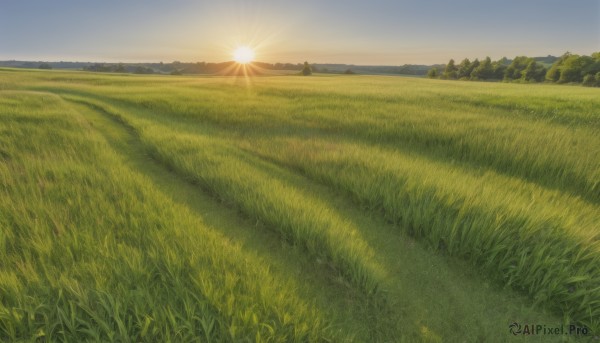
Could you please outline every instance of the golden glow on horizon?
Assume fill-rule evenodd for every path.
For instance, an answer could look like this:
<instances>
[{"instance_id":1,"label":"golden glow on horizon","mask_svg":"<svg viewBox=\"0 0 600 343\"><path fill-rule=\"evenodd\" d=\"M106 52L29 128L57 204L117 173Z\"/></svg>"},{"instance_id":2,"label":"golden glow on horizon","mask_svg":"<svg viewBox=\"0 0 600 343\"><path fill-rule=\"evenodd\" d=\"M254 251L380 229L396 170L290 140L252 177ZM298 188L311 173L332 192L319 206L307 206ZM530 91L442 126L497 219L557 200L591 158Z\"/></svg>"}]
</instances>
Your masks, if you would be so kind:
<instances>
[{"instance_id":1,"label":"golden glow on horizon","mask_svg":"<svg viewBox=\"0 0 600 343\"><path fill-rule=\"evenodd\" d=\"M255 55L254 51L250 48L246 46L240 46L234 51L233 55L234 61L241 64L245 64L249 63L253 61L255 57Z\"/></svg>"}]
</instances>

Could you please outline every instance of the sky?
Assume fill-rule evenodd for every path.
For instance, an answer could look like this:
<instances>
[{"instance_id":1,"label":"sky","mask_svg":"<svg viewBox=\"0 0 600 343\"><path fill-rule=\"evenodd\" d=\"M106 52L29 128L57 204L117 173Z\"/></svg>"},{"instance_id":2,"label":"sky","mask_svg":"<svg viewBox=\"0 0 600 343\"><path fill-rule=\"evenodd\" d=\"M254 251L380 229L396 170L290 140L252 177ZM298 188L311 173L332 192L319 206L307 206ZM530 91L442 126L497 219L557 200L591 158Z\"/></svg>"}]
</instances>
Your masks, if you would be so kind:
<instances>
[{"instance_id":1,"label":"sky","mask_svg":"<svg viewBox=\"0 0 600 343\"><path fill-rule=\"evenodd\" d=\"M600 0L456 0L370 0L366 1L350 0L212 0L0 0L0 60L119 62L195 62L199 61L220 62L231 60L236 46L247 45L255 50L257 60L265 62L285 62L338 63L372 65L432 64L445 63L451 58L458 60L490 57L496 59L503 57L560 55L567 51L587 55L600 50Z\"/></svg>"}]
</instances>

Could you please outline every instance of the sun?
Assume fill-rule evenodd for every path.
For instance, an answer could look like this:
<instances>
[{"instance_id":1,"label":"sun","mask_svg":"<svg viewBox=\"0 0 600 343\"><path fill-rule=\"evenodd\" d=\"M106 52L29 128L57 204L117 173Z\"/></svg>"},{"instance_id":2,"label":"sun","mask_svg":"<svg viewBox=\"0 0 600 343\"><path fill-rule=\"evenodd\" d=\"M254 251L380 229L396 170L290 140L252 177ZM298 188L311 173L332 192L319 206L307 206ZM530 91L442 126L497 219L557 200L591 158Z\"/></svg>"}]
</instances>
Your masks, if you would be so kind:
<instances>
[{"instance_id":1,"label":"sun","mask_svg":"<svg viewBox=\"0 0 600 343\"><path fill-rule=\"evenodd\" d=\"M255 55L254 51L250 48L246 46L240 46L234 51L233 56L234 60L237 62L241 64L245 64L249 63L253 61L255 57Z\"/></svg>"}]
</instances>

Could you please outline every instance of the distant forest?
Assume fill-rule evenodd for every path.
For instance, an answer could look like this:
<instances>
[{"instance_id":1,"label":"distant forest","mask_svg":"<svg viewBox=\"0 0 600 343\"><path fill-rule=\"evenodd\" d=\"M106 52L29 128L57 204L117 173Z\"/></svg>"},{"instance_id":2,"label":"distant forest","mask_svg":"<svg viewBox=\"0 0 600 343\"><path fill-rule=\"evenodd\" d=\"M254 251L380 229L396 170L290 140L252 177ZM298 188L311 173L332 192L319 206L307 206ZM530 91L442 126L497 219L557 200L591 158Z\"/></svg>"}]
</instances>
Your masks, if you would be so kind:
<instances>
[{"instance_id":1,"label":"distant forest","mask_svg":"<svg viewBox=\"0 0 600 343\"><path fill-rule=\"evenodd\" d=\"M171 74L175 75L188 74L218 74L230 68L236 62L209 63L205 62L183 62L175 61L171 63L103 63L77 62L42 62L20 61L0 61L0 67L55 69L72 69L96 72L128 73L145 74ZM400 66L368 66L341 64L318 64L314 63L310 65L313 72L318 73L347 74L388 74L422 76L426 75L432 65L411 65L407 64ZM303 68L304 63L273 63L253 62L252 65L263 70L287 70L300 72ZM444 65L433 65L438 68Z\"/></svg>"},{"instance_id":2,"label":"distant forest","mask_svg":"<svg viewBox=\"0 0 600 343\"><path fill-rule=\"evenodd\" d=\"M143 74L171 74L175 75L188 74L217 74L231 67L235 62L210 63L206 62L182 62L176 61L169 63L106 63L84 62L42 62L20 61L0 61L0 67L52 69L69 69L96 72L126 73ZM258 62L251 63L257 67L266 70L295 70L300 71L304 64L278 63L273 64Z\"/></svg>"},{"instance_id":3,"label":"distant forest","mask_svg":"<svg viewBox=\"0 0 600 343\"><path fill-rule=\"evenodd\" d=\"M530 83L531 82L578 83L587 86L600 87L600 51L588 56L576 55L568 52L560 56L532 57L518 56L513 59L502 58L494 62L488 57L481 61L477 59L470 61L467 57L458 64L452 59L446 64L429 65L374 66L339 64L310 64L313 73L393 75L426 76L432 78L452 80L480 80ZM227 71L235 70L235 62L210 63L204 62L138 63L101 63L79 62L41 62L19 61L0 61L0 67L34 68L47 69L74 69L95 72L150 74L192 75L197 74L221 74ZM305 64L252 62L252 67L263 71L284 70L301 72Z\"/></svg>"},{"instance_id":4,"label":"distant forest","mask_svg":"<svg viewBox=\"0 0 600 343\"><path fill-rule=\"evenodd\" d=\"M476 59L471 62L467 57L457 65L453 59L441 68L433 67L427 73L427 77L451 80L471 80L476 81L481 80L530 83L530 82L577 83L587 86L600 87L600 52L596 52L589 56L572 54L568 52L559 57L534 58L523 56L516 57L512 60L503 58L494 62L488 57L482 61Z\"/></svg>"}]
</instances>

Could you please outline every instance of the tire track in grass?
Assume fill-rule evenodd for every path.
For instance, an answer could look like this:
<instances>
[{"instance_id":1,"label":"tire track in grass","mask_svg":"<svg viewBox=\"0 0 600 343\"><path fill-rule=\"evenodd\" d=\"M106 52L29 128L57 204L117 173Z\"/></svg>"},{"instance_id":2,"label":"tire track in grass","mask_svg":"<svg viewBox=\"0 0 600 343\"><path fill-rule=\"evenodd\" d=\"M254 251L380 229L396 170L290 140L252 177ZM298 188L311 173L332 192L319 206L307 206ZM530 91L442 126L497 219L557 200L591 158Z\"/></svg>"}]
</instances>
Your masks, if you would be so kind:
<instances>
[{"instance_id":1,"label":"tire track in grass","mask_svg":"<svg viewBox=\"0 0 600 343\"><path fill-rule=\"evenodd\" d=\"M333 328L342 336L349 333L360 341L367 339L378 338L385 341L390 331L397 331L389 327L390 321L382 316L379 305L375 304L373 299L357 291L342 278L338 277L324 261L317 262L312 258L307 258L305 250L284 241L262 224L254 224L240 218L237 211L217 202L213 196L205 194L198 186L183 178L177 173L166 168L164 164L150 156L140 142L133 130L117 118L102 112L102 108L92 108L82 100L80 106L87 106L86 117L95 128L100 131L115 150L125 155L130 166L149 177L161 191L170 196L173 200L200 215L208 226L223 233L230 239L241 244L242 248L257 255L268 268L279 277L291 279L304 299L315 299L321 311L328 312L327 318L332 318ZM417 337L418 328L414 325L403 326L404 332L394 337ZM373 321L388 324L388 328L376 327L367 324ZM364 318L371 318L372 321L365 321Z\"/></svg>"},{"instance_id":2,"label":"tire track in grass","mask_svg":"<svg viewBox=\"0 0 600 343\"><path fill-rule=\"evenodd\" d=\"M347 199L335 194L329 187L320 185L310 180L248 154L245 160L263 170L267 171L325 201L354 227L358 228L370 245L376 248L376 258L390 273L384 282L386 306L379 306L357 299L349 300L357 303L350 308L341 306L334 311L347 326L360 326L360 321L373 324L371 328L361 328L369 341L438 341L442 339L450 341L505 341L504 338L495 339L499 332L505 332L506 321L513 317L538 318L540 322L556 322L551 316L537 313L537 309L526 307L521 308L504 299L516 296L510 292L495 289L488 281L482 281L463 264L455 261L448 263L443 256L436 256L406 236L397 234L397 229L380 218L363 211L356 211L356 206ZM236 237L251 249L270 260L269 265L284 273L290 271L289 262L277 263L286 260L298 260L304 264L300 267L293 267L296 275L307 278L306 282L311 284L318 283L322 298L339 297L340 290L350 297L363 297L349 288L340 279L323 282L323 276L314 274L314 263L307 261L303 252L283 243L267 229L244 230L240 228L249 224L236 220L224 219L235 215L235 211L224 209L222 205L216 205L214 199L202 196L198 189L175 173L165 171L161 162L152 161L153 167L148 166L148 159L144 147L137 146L138 155L147 160L136 168L159 169L153 178L159 186L188 206L199 207L218 215L212 216L201 210L203 217L212 218L221 231L227 231L229 237ZM317 274L327 274L329 269L322 265ZM439 312L457 314L451 318L440 316ZM169 181L164 180L164 173L170 174ZM133 145L139 145L129 133ZM180 185L173 188L173 182ZM386 331L393 331L386 336Z\"/></svg>"},{"instance_id":3,"label":"tire track in grass","mask_svg":"<svg viewBox=\"0 0 600 343\"><path fill-rule=\"evenodd\" d=\"M255 169L245 162L233 157L235 148L224 145L215 138L199 134L187 135L172 131L165 127L155 125L150 121L127 117L120 110L102 103L84 101L123 122L139 135L140 143L146 147L157 160L189 181L197 184L222 200L237 208L251 218L262 222L295 244L303 245L314 257L324 259L328 262L350 282L368 295L377 293L379 268L371 262L372 251L356 234L356 230L346 229L343 219L330 212L325 203L313 198L308 198L301 190L274 179L268 174Z\"/></svg>"},{"instance_id":4,"label":"tire track in grass","mask_svg":"<svg viewBox=\"0 0 600 343\"><path fill-rule=\"evenodd\" d=\"M439 244L452 255L465 257L499 279L508 286L516 287L552 309L592 328L597 327L598 301L598 235L593 226L600 218L586 205L568 210L557 211L554 204L546 205L542 202L533 207L531 202L525 201L523 195L511 192L507 198L506 190L494 190L495 184L484 184L481 179L456 170L444 172L440 167L417 164L409 158L397 156L351 144L344 145L325 140L301 141L292 139L286 147L294 152L285 151L285 142L268 142L284 149L266 149L257 143L245 143L246 149L300 172L354 197L356 201L365 205L375 212L380 212L390 221L398 223L412 235L428 242L436 248ZM558 201L545 194L536 192L544 201Z\"/></svg>"},{"instance_id":5,"label":"tire track in grass","mask_svg":"<svg viewBox=\"0 0 600 343\"><path fill-rule=\"evenodd\" d=\"M382 282L382 288L396 325L402 326L407 319L419 327L419 341L470 341L503 342L507 340L503 334L511 318L526 318L531 321L549 323L560 323L561 319L541 309L532 301L514 291L499 288L495 279L482 277L465 261L434 252L425 244L419 243L404 232L400 232L398 226L387 221L384 216L359 206L351 199L337 191L330 185L314 180L290 167L248 151L248 158L263 161L264 167L282 175L287 181L300 187L324 200L342 217L359 230L364 240L377 251L376 260L386 270L386 278ZM553 342L562 340L545 337L541 337L534 341Z\"/></svg>"},{"instance_id":6,"label":"tire track in grass","mask_svg":"<svg viewBox=\"0 0 600 343\"><path fill-rule=\"evenodd\" d=\"M377 262L383 266L388 274L384 285L386 298L389 303L386 310L381 308L374 312L387 313L388 320L375 320L384 326L391 325L401 329L408 325L417 329L419 339L434 341L441 337L459 340L463 337L469 337L474 341L495 341L491 336L504 331L508 318L539 318L540 322L560 322L550 315L540 314L536 308L512 306L505 299L521 298L511 292L506 292L494 289L493 282L481 281L478 277L463 270L468 268L465 264L444 262L443 258L426 251L421 247L409 249L406 258L401 257L405 251L399 252L398 247L407 248L406 240L411 241L406 235L399 236L396 228L380 219L369 218L367 213L364 216L353 214L355 205L338 201L333 210L361 231L361 235L365 237L369 236L368 245L375 248ZM328 205L334 198L322 196L328 192L327 187L315 188L307 178L291 182L297 187L312 189L310 193L316 198L325 197ZM257 166L268 174L279 173L278 179L284 179L289 183L295 177L283 175L267 165ZM434 309L442 308L442 313L461 313L461 315L450 319L435 314ZM256 161L246 156L245 161L256 166ZM478 328L467 330L469 321ZM375 221L377 225L368 225L369 220ZM381 225L385 228L386 234L381 234ZM439 285L443 285L444 292L440 292ZM455 327L465 328L461 330L452 329ZM521 303L528 303L523 298ZM385 330L382 326L377 330ZM448 268L454 272L448 273ZM412 282L411 278L419 281ZM428 261L419 263L414 261Z\"/></svg>"},{"instance_id":7,"label":"tire track in grass","mask_svg":"<svg viewBox=\"0 0 600 343\"><path fill-rule=\"evenodd\" d=\"M184 208L176 205L154 188L146 177L123 165L122 157L114 152L100 134L89 126L82 115L60 101L44 102L43 108L32 108L35 99L18 94L14 97L22 104L21 108L0 106L1 118L46 118L44 125L28 120L14 126L9 141L16 158L7 167L0 163L0 172L10 184L0 199L0 211L8 214L0 223L0 232L15 232L11 244L16 248L0 252L0 341L169 341L173 339L186 342L251 340L260 335L273 341L304 341L332 337L323 326L321 317L308 309L286 285L277 290L268 272L250 265L255 261L215 232L207 228ZM69 216L54 216L66 210L71 212Z\"/></svg>"},{"instance_id":8,"label":"tire track in grass","mask_svg":"<svg viewBox=\"0 0 600 343\"><path fill-rule=\"evenodd\" d=\"M336 195L329 187L320 185L310 180L248 154L243 159L257 168L277 177L330 204L334 204L332 208L352 226L360 230L361 236L377 251L376 260L389 272L383 286L388 305L373 312L390 318L377 318L372 322L380 324L373 333L385 330L384 326L393 325L401 330L416 327L418 332L412 339L434 341L442 338L452 341L466 340L471 341L495 341L493 337L506 330L506 325L510 318L534 318L541 322L559 322L552 315L540 313L538 309L514 304L528 303L528 301L512 292L499 290L493 286L493 281L482 280L463 263L454 260L447 262L444 256L437 256L419 245L405 235L399 235L396 227L385 222L383 218L364 212L356 211L356 206L347 199ZM456 313L455 317L447 318L439 313ZM496 341L505 341L503 337Z\"/></svg>"}]
</instances>

